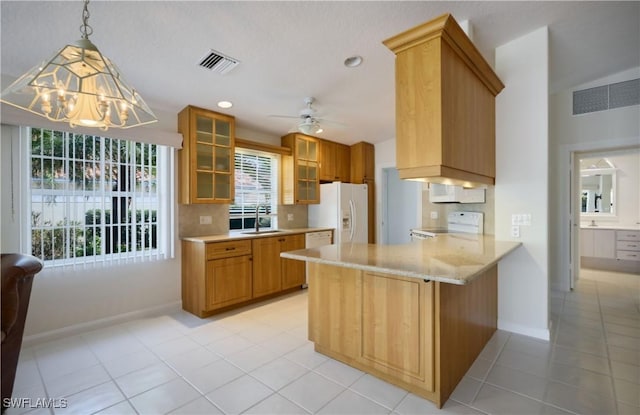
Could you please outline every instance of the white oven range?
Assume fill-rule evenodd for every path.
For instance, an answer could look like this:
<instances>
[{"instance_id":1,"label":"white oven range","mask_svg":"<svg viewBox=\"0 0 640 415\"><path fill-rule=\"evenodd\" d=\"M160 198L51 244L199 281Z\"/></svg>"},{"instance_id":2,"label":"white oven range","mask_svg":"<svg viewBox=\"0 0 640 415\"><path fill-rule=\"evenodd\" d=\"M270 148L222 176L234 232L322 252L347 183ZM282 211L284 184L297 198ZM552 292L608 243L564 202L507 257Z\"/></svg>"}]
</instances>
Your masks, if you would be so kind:
<instances>
[{"instance_id":1,"label":"white oven range","mask_svg":"<svg viewBox=\"0 0 640 415\"><path fill-rule=\"evenodd\" d=\"M483 213L479 212L473 212L458 211L454 212L450 212L447 216L447 228L436 228L414 229L410 230L411 240L418 240L431 238L443 233L459 233L480 235L484 233L484 225L483 221L484 217Z\"/></svg>"}]
</instances>

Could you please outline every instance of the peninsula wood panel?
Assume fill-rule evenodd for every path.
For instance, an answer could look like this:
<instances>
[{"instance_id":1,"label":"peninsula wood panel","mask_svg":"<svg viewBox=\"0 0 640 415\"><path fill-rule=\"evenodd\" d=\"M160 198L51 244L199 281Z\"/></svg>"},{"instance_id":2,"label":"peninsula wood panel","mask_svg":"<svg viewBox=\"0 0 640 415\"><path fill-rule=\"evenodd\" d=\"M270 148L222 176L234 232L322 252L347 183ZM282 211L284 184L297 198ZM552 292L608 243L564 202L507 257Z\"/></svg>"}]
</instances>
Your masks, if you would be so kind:
<instances>
[{"instance_id":1,"label":"peninsula wood panel","mask_svg":"<svg viewBox=\"0 0 640 415\"><path fill-rule=\"evenodd\" d=\"M280 257L282 278L281 287L283 290L301 285L305 283L306 269L305 262L301 261L288 259ZM281 252L304 249L305 245L305 235L303 234L285 236L281 242L280 251Z\"/></svg>"},{"instance_id":2,"label":"peninsula wood panel","mask_svg":"<svg viewBox=\"0 0 640 415\"><path fill-rule=\"evenodd\" d=\"M308 298L309 316L309 338L322 348L349 357L356 358L360 353L361 337L360 333L361 313L360 302L361 288L361 271L328 265L321 265L314 263L309 263L309 294Z\"/></svg>"},{"instance_id":3,"label":"peninsula wood panel","mask_svg":"<svg viewBox=\"0 0 640 415\"><path fill-rule=\"evenodd\" d=\"M497 266L492 267L466 285L458 285L426 281L393 275L367 272L333 265L309 263L309 336L317 351L403 388L432 401L439 407L443 405L497 328Z\"/></svg>"},{"instance_id":4,"label":"peninsula wood panel","mask_svg":"<svg viewBox=\"0 0 640 415\"><path fill-rule=\"evenodd\" d=\"M417 385L430 391L434 391L433 298L433 283L415 279L407 279L372 273L364 273L362 285L362 351L360 357L380 372L387 373L405 382Z\"/></svg>"},{"instance_id":5,"label":"peninsula wood panel","mask_svg":"<svg viewBox=\"0 0 640 415\"><path fill-rule=\"evenodd\" d=\"M497 328L497 265L495 265L467 285L458 285L436 282L435 288L436 308L436 336L438 340L439 354L439 372L441 403L445 402L478 356Z\"/></svg>"}]
</instances>

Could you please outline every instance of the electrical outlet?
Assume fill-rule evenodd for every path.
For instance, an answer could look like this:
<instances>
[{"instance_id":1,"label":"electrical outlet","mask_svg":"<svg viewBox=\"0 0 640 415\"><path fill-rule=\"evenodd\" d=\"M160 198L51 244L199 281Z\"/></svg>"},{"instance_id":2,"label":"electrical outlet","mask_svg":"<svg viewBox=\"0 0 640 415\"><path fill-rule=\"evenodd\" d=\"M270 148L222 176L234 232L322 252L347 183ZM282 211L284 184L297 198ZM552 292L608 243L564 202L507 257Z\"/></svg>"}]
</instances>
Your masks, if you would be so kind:
<instances>
[{"instance_id":1,"label":"electrical outlet","mask_svg":"<svg viewBox=\"0 0 640 415\"><path fill-rule=\"evenodd\" d=\"M287 220L289 221L293 221L294 219L294 214L292 213L288 213L287 216Z\"/></svg>"},{"instance_id":2,"label":"electrical outlet","mask_svg":"<svg viewBox=\"0 0 640 415\"><path fill-rule=\"evenodd\" d=\"M515 225L511 227L511 237L514 238L520 238L520 227L516 225Z\"/></svg>"},{"instance_id":3,"label":"electrical outlet","mask_svg":"<svg viewBox=\"0 0 640 415\"><path fill-rule=\"evenodd\" d=\"M200 216L200 224L203 225L212 224L212 216Z\"/></svg>"},{"instance_id":4,"label":"electrical outlet","mask_svg":"<svg viewBox=\"0 0 640 415\"><path fill-rule=\"evenodd\" d=\"M438 212L436 211L431 211L430 214L430 218L433 219L438 219Z\"/></svg>"}]
</instances>

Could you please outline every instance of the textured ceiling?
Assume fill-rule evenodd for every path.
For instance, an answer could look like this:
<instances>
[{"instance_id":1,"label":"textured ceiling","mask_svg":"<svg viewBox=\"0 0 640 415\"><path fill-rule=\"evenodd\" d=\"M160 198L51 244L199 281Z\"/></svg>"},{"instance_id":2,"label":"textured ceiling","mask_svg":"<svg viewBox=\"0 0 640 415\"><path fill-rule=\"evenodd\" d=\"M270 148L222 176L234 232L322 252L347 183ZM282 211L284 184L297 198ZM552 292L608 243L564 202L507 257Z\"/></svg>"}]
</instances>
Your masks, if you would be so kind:
<instances>
[{"instance_id":1,"label":"textured ceiling","mask_svg":"<svg viewBox=\"0 0 640 415\"><path fill-rule=\"evenodd\" d=\"M242 2L94 1L89 5L90 23L94 30L91 40L118 65L128 81L137 89L166 125L175 125L175 114L187 104L214 109L219 100L225 99L234 102L234 108L219 111L235 115L239 127L277 137L286 133L295 125L295 120L271 118L270 114L299 114L305 96L315 96L320 114L346 126L326 125L321 136L349 144L362 140L377 142L394 137L394 55L381 42L385 39L446 12L451 12L459 22L469 20L474 28L474 42L491 63L494 48L546 25L550 28L550 90L554 92L640 65L640 2L451 2L447 1L325 2ZM0 2L1 24L1 70L3 86L68 43L80 38L82 2L4 1ZM240 65L225 76L197 67L197 62L211 48L240 60ZM365 60L361 67L350 69L343 66L344 58L357 54Z\"/></svg>"}]
</instances>

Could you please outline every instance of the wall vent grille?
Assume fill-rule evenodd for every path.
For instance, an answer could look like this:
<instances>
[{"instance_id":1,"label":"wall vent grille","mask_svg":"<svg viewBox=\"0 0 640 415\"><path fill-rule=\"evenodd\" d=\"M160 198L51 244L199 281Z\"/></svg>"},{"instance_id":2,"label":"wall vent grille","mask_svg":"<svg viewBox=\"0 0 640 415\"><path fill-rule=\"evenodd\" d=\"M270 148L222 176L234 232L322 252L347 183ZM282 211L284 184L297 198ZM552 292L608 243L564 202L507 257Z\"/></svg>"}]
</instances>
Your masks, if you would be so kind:
<instances>
[{"instance_id":1,"label":"wall vent grille","mask_svg":"<svg viewBox=\"0 0 640 415\"><path fill-rule=\"evenodd\" d=\"M640 78L627 81L596 87L573 92L573 115L577 115L599 111L636 105L640 105Z\"/></svg>"},{"instance_id":2,"label":"wall vent grille","mask_svg":"<svg viewBox=\"0 0 640 415\"><path fill-rule=\"evenodd\" d=\"M222 74L226 74L234 68L240 63L237 59L232 58L212 49L208 52L199 60L198 65L206 69Z\"/></svg>"}]
</instances>

